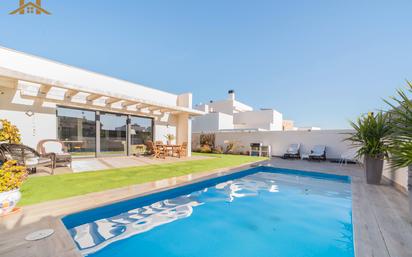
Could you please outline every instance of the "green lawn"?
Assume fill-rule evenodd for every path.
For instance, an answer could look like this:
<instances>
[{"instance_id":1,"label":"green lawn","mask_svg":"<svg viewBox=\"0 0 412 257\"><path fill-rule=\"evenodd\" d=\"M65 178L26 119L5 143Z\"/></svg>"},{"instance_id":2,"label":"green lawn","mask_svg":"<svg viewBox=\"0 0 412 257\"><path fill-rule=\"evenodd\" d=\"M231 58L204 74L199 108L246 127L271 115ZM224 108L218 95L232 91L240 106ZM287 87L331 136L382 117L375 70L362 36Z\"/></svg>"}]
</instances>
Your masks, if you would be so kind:
<instances>
[{"instance_id":1,"label":"green lawn","mask_svg":"<svg viewBox=\"0 0 412 257\"><path fill-rule=\"evenodd\" d=\"M22 194L22 198L19 205L28 205L53 200L65 198L95 192L158 180L165 178L179 176L187 174L211 170L238 165L254 161L264 160L264 158L236 155L219 155L211 154L207 156L216 157L211 159L187 161L170 164L152 165L124 168L78 173L29 178L23 185L21 189Z\"/></svg>"}]
</instances>

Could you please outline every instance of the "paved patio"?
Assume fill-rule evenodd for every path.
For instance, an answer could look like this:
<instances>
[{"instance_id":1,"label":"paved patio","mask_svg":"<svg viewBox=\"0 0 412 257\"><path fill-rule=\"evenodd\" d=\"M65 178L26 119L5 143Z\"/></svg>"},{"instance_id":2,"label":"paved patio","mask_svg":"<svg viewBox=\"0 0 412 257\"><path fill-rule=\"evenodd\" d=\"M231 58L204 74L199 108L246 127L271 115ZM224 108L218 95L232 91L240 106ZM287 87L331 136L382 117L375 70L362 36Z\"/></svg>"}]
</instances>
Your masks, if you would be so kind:
<instances>
[{"instance_id":1,"label":"paved patio","mask_svg":"<svg viewBox=\"0 0 412 257\"><path fill-rule=\"evenodd\" d=\"M80 256L72 240L60 220L60 216L125 199L143 195L179 186L200 180L223 175L241 170L250 167L248 164L231 169L224 169L172 178L159 181L75 197L25 207L23 211L17 214L8 216L0 219L0 256L39 257L60 256L69 257ZM409 217L407 196L386 183L379 186L365 184L363 172L359 166L355 165L340 166L334 163L324 162L290 161L275 158L264 163L276 167L313 171L351 176L352 182L353 206L353 217L355 252L357 257L403 257L412 256L412 225ZM52 227L56 230L54 235L46 239L33 242L24 241L25 235L37 229Z\"/></svg>"},{"instance_id":2,"label":"paved patio","mask_svg":"<svg viewBox=\"0 0 412 257\"><path fill-rule=\"evenodd\" d=\"M134 167L139 166L159 164L173 163L187 161L196 160L200 160L210 158L206 156L195 156L178 158L174 157L166 157L165 159L150 157L152 156L121 156L113 157L107 156L109 157L91 158L74 158L72 162L72 167L59 167L55 169L55 174L61 174L91 171L119 168ZM51 168L39 168L37 173L33 176L51 175Z\"/></svg>"}]
</instances>

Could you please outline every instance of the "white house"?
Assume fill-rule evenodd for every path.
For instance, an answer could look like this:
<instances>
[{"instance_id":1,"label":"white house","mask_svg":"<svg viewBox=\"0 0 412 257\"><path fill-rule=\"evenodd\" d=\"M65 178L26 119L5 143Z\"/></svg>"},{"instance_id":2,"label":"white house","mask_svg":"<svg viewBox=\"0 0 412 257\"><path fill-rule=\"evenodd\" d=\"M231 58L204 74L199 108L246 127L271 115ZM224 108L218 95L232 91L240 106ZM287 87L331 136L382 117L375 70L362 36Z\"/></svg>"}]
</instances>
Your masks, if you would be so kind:
<instances>
[{"instance_id":1,"label":"white house","mask_svg":"<svg viewBox=\"0 0 412 257\"><path fill-rule=\"evenodd\" d=\"M284 129L283 118L282 113L272 109L265 109L255 110L249 106L236 100L234 91L230 90L228 93L228 99L217 101L211 101L207 104L203 104L195 106L196 109L206 113L205 115L193 118L193 132L209 132L227 130L245 130L268 131L280 131Z\"/></svg>"},{"instance_id":2,"label":"white house","mask_svg":"<svg viewBox=\"0 0 412 257\"><path fill-rule=\"evenodd\" d=\"M7 119L17 126L21 132L23 143L35 148L39 141L45 139L60 139L66 143L70 151L79 156L125 155L131 154L131 147L143 143L147 140L160 140L165 141L165 134L173 134L176 138L176 143L188 142L190 156L191 136L191 117L204 114L202 111L192 109L192 97L191 93L177 95L78 68L6 48L0 46L0 119Z\"/></svg>"}]
</instances>

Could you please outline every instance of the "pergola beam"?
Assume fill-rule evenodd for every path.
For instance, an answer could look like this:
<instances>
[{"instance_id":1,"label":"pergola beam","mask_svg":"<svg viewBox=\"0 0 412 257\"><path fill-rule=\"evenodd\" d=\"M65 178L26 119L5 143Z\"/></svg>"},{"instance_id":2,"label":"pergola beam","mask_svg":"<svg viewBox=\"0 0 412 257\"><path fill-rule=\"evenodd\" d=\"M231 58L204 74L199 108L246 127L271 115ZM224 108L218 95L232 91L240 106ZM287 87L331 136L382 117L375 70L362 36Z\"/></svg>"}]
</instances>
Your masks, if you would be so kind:
<instances>
[{"instance_id":1,"label":"pergola beam","mask_svg":"<svg viewBox=\"0 0 412 257\"><path fill-rule=\"evenodd\" d=\"M126 108L133 105L138 104L135 102L130 101L126 101L122 103L122 107L125 108Z\"/></svg>"},{"instance_id":2,"label":"pergola beam","mask_svg":"<svg viewBox=\"0 0 412 257\"><path fill-rule=\"evenodd\" d=\"M70 89L66 91L64 97L66 99L70 99L74 96L79 93L79 91Z\"/></svg>"},{"instance_id":3,"label":"pergola beam","mask_svg":"<svg viewBox=\"0 0 412 257\"><path fill-rule=\"evenodd\" d=\"M47 98L41 97L25 94L21 91L21 97L25 99L32 100L39 100L39 99L43 101L50 102L67 106L80 108L96 110L108 112L113 112L118 113L119 109L115 108L100 106L96 105L92 105L85 103L72 102L72 101L64 99L65 100ZM122 114L138 115L142 115L155 118L162 116L151 113L143 112L136 110L130 111L132 110L124 110L120 109L121 111Z\"/></svg>"},{"instance_id":4,"label":"pergola beam","mask_svg":"<svg viewBox=\"0 0 412 257\"><path fill-rule=\"evenodd\" d=\"M96 94L91 94L87 96L86 99L88 101L92 101L96 100L101 97L102 97L102 95Z\"/></svg>"},{"instance_id":5,"label":"pergola beam","mask_svg":"<svg viewBox=\"0 0 412 257\"><path fill-rule=\"evenodd\" d=\"M106 99L105 104L108 106L114 103L121 101L122 99L115 98L109 97L110 98Z\"/></svg>"},{"instance_id":6,"label":"pergola beam","mask_svg":"<svg viewBox=\"0 0 412 257\"><path fill-rule=\"evenodd\" d=\"M48 92L50 91L52 87L49 85L41 85L39 88L37 95L38 96L47 96Z\"/></svg>"}]
</instances>

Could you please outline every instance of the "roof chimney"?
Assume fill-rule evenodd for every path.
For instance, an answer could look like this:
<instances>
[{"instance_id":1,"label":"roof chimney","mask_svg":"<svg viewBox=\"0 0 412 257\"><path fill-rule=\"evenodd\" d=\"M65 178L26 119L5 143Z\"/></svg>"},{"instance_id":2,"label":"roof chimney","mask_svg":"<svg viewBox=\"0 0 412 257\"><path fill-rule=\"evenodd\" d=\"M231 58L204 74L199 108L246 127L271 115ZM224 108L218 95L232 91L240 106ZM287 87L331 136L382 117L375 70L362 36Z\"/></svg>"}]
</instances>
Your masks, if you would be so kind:
<instances>
[{"instance_id":1,"label":"roof chimney","mask_svg":"<svg viewBox=\"0 0 412 257\"><path fill-rule=\"evenodd\" d=\"M228 99L231 100L235 100L235 91L232 89L228 91Z\"/></svg>"},{"instance_id":2,"label":"roof chimney","mask_svg":"<svg viewBox=\"0 0 412 257\"><path fill-rule=\"evenodd\" d=\"M36 6L37 4L40 8L41 6L41 0L36 0ZM36 8L36 14L41 14L41 13L40 9Z\"/></svg>"},{"instance_id":3,"label":"roof chimney","mask_svg":"<svg viewBox=\"0 0 412 257\"><path fill-rule=\"evenodd\" d=\"M25 5L25 0L20 0L19 2L19 6L21 7ZM21 9L20 9L19 14L24 14L25 13L25 9L23 8Z\"/></svg>"}]
</instances>

